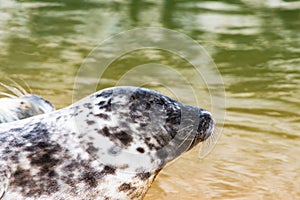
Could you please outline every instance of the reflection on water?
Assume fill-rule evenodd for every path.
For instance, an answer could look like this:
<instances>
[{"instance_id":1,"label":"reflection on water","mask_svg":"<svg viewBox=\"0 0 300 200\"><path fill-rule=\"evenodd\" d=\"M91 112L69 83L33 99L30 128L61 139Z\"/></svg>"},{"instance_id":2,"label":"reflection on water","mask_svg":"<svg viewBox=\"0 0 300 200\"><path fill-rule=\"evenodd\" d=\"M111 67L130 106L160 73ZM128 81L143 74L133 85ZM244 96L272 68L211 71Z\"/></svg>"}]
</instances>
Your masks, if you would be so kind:
<instances>
[{"instance_id":1,"label":"reflection on water","mask_svg":"<svg viewBox=\"0 0 300 200\"><path fill-rule=\"evenodd\" d=\"M192 1L166 0L162 1L146 0L117 1L93 0L82 1L74 0L6 0L0 2L0 76L26 80L35 92L50 100L59 108L70 104L75 73L84 59L98 42L112 35L132 28L151 26L171 28L186 34L204 45L214 59L224 79L227 96L227 115L225 128L220 141L213 153L203 161L198 159L196 149L174 162L161 173L145 198L149 199L300 199L300 162L298 158L300 137L300 104L299 100L300 96L300 8L299 1L284 0L252 1L247 0L235 1ZM120 78L120 74L137 65L144 64L152 60L170 65L178 70L185 70L184 63L174 60L160 52L155 52L150 55L146 53L136 54L135 59L125 58L115 64L120 70L111 70L106 73L106 81L102 87L111 86ZM185 96L184 102L189 104L189 94L183 91L177 96ZM175 87L181 88L180 84L171 80ZM204 95L202 105L209 105ZM102 51L111 57L110 49ZM151 82L151 77L140 74ZM155 89L161 86L150 85Z\"/></svg>"}]
</instances>

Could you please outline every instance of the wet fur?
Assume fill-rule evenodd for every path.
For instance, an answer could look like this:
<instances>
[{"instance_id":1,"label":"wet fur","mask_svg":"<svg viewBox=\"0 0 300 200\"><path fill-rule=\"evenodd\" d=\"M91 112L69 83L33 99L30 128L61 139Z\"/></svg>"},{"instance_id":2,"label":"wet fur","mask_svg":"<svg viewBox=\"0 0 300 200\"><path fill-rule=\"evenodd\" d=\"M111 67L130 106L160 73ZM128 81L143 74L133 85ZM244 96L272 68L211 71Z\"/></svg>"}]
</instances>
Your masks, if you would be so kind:
<instances>
[{"instance_id":1,"label":"wet fur","mask_svg":"<svg viewBox=\"0 0 300 200\"><path fill-rule=\"evenodd\" d=\"M101 199L105 200L114 199L142 199L159 171L169 162L208 137L213 130L213 119L207 111L182 104L158 93L145 89L130 87L118 87L100 91L64 109L18 121L0 125L0 200L67 199Z\"/></svg>"}]
</instances>

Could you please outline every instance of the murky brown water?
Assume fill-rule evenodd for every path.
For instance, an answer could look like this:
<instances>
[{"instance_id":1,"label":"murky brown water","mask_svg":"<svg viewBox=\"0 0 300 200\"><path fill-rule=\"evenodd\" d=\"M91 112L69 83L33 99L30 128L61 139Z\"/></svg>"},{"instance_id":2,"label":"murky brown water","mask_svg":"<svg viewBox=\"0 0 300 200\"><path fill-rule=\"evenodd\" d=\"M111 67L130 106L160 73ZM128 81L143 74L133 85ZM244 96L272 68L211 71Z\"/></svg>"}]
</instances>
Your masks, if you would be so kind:
<instances>
[{"instance_id":1,"label":"murky brown water","mask_svg":"<svg viewBox=\"0 0 300 200\"><path fill-rule=\"evenodd\" d=\"M76 72L87 55L99 42L117 33L137 27L145 27L150 26L170 28L186 34L204 46L215 61L223 77L226 90L227 116L223 133L214 151L202 161L198 157L198 149L194 149L165 168L156 180L145 199L149 200L186 199L300 199L300 147L300 36L300 1L284 1L276 0L260 1L256 0L226 1L178 1L170 0L160 1L120 0L116 1L92 0L83 1L75 0L0 0L0 76L4 78L8 76L16 80L24 79L31 87L33 91L48 99L59 108L66 106L72 102L72 93ZM132 67L151 61L168 65L192 78L193 74L182 60L174 59L163 52L152 52L148 51L123 58L116 62L106 73L100 88L112 86ZM192 97L186 92L180 83L170 77L170 85L178 89L176 94L170 95L179 98L186 103L195 104ZM146 86L168 93L161 85L154 83L155 78L141 72L136 77L147 80ZM205 95L205 91L199 87L200 100L199 105L209 109L210 102ZM111 54L109 49L102 51Z\"/></svg>"}]
</instances>

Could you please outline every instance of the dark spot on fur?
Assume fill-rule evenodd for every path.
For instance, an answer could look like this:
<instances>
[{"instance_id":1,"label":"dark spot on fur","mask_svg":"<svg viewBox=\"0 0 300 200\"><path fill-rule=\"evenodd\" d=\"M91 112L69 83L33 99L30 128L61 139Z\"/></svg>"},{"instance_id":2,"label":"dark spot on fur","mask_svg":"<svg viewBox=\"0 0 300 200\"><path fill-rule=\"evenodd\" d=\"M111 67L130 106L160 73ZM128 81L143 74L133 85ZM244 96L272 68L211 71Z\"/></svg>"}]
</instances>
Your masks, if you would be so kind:
<instances>
[{"instance_id":1,"label":"dark spot on fur","mask_svg":"<svg viewBox=\"0 0 300 200\"><path fill-rule=\"evenodd\" d=\"M105 105L106 101L100 101L100 102L95 105L101 106Z\"/></svg>"},{"instance_id":2,"label":"dark spot on fur","mask_svg":"<svg viewBox=\"0 0 300 200\"><path fill-rule=\"evenodd\" d=\"M82 106L89 109L92 109L93 107L94 106L90 103L86 103Z\"/></svg>"},{"instance_id":3,"label":"dark spot on fur","mask_svg":"<svg viewBox=\"0 0 300 200\"><path fill-rule=\"evenodd\" d=\"M121 132L114 133L114 136L118 139L120 140L123 145L128 146L133 140L132 136L127 133L124 131L119 131Z\"/></svg>"},{"instance_id":4,"label":"dark spot on fur","mask_svg":"<svg viewBox=\"0 0 300 200\"><path fill-rule=\"evenodd\" d=\"M97 104L95 104L99 106L99 109L102 109L106 111L106 112L110 112L111 110L111 99L107 100L109 101L102 101Z\"/></svg>"},{"instance_id":5,"label":"dark spot on fur","mask_svg":"<svg viewBox=\"0 0 300 200\"><path fill-rule=\"evenodd\" d=\"M34 180L34 177L31 175L29 170L26 170L19 168L12 175L12 176L10 184L12 186L20 187L19 188L26 197L38 197L42 195L43 194L49 195L58 191L59 191L59 187L58 182L54 179L50 177L44 177L40 178L43 180L39 180L44 184L40 184L39 181ZM30 190L27 189L30 188Z\"/></svg>"},{"instance_id":6,"label":"dark spot on fur","mask_svg":"<svg viewBox=\"0 0 300 200\"><path fill-rule=\"evenodd\" d=\"M83 173L82 177L81 181L82 180L86 183L91 187L93 188L97 187L98 183L97 179L95 178L98 176L96 172L87 172Z\"/></svg>"},{"instance_id":7,"label":"dark spot on fur","mask_svg":"<svg viewBox=\"0 0 300 200\"><path fill-rule=\"evenodd\" d=\"M130 183L124 183L118 187L119 192L126 192L131 190L135 190L136 188L137 187L132 187Z\"/></svg>"},{"instance_id":8,"label":"dark spot on fur","mask_svg":"<svg viewBox=\"0 0 300 200\"><path fill-rule=\"evenodd\" d=\"M57 174L54 170L50 170L48 173L49 177L53 177L58 175Z\"/></svg>"},{"instance_id":9,"label":"dark spot on fur","mask_svg":"<svg viewBox=\"0 0 300 200\"><path fill-rule=\"evenodd\" d=\"M101 97L106 98L110 97L112 95L113 91L114 90L106 90L102 92L101 93L96 95L97 98Z\"/></svg>"},{"instance_id":10,"label":"dark spot on fur","mask_svg":"<svg viewBox=\"0 0 300 200\"><path fill-rule=\"evenodd\" d=\"M35 199L43 195L48 195L56 192L60 189L57 180L59 179L58 175L56 171L57 167L61 164L62 160L67 158L62 158L59 156L64 155L63 149L59 144L54 141L50 140L50 133L47 126L40 122L33 124L27 124L23 126L28 130L22 130L18 133L18 137L13 137L10 141L6 141L11 150L16 147L8 156L7 160L8 159L17 163L19 162L19 155L26 155L32 166L30 166L36 170L36 175L34 176L31 172L32 169L22 169L22 164L14 171L12 171L10 182L10 186L17 188L22 192L25 197L31 197ZM8 149L5 150L9 153ZM12 136L13 133L9 134Z\"/></svg>"},{"instance_id":11,"label":"dark spot on fur","mask_svg":"<svg viewBox=\"0 0 300 200\"><path fill-rule=\"evenodd\" d=\"M106 166L108 165L104 166L104 168L101 172L101 173L108 174L115 174L116 169L114 167L110 166Z\"/></svg>"},{"instance_id":12,"label":"dark spot on fur","mask_svg":"<svg viewBox=\"0 0 300 200\"><path fill-rule=\"evenodd\" d=\"M16 148L23 147L25 145L25 141L19 138L15 138L15 139L10 141L9 145L13 147L18 147Z\"/></svg>"},{"instance_id":13,"label":"dark spot on fur","mask_svg":"<svg viewBox=\"0 0 300 200\"><path fill-rule=\"evenodd\" d=\"M125 146L131 145L129 144L133 141L133 137L126 132L124 131L120 131L111 133L111 131L110 129L112 129L112 131L116 131L115 128L111 128L109 129L108 127L104 127L103 129L99 130L98 129L98 133L103 135L107 137L109 137L110 140L113 141L117 139L119 141Z\"/></svg>"},{"instance_id":14,"label":"dark spot on fur","mask_svg":"<svg viewBox=\"0 0 300 200\"><path fill-rule=\"evenodd\" d=\"M101 133L104 133L104 136L110 136L110 133L108 128L106 127L103 128Z\"/></svg>"},{"instance_id":15,"label":"dark spot on fur","mask_svg":"<svg viewBox=\"0 0 300 200\"><path fill-rule=\"evenodd\" d=\"M16 151L12 154L11 155L10 159L15 162L18 163L19 163L19 151Z\"/></svg>"},{"instance_id":16,"label":"dark spot on fur","mask_svg":"<svg viewBox=\"0 0 300 200\"><path fill-rule=\"evenodd\" d=\"M5 147L4 151L3 149L3 154L8 154L12 153L12 151L9 147Z\"/></svg>"},{"instance_id":17,"label":"dark spot on fur","mask_svg":"<svg viewBox=\"0 0 300 200\"><path fill-rule=\"evenodd\" d=\"M77 161L75 160L71 160L71 162L63 168L63 171L66 172L70 172L71 170L71 172L75 170L76 170L76 169L78 165Z\"/></svg>"},{"instance_id":18,"label":"dark spot on fur","mask_svg":"<svg viewBox=\"0 0 300 200\"><path fill-rule=\"evenodd\" d=\"M70 116L78 116L79 114L83 112L84 111L80 108L81 107L77 105L77 106L72 105L71 107L71 111Z\"/></svg>"},{"instance_id":19,"label":"dark spot on fur","mask_svg":"<svg viewBox=\"0 0 300 200\"><path fill-rule=\"evenodd\" d=\"M96 148L92 142L87 143L88 146L87 151L88 153L94 156L96 155L99 150L100 149Z\"/></svg>"},{"instance_id":20,"label":"dark spot on fur","mask_svg":"<svg viewBox=\"0 0 300 200\"><path fill-rule=\"evenodd\" d=\"M141 179L142 180L147 180L151 175L151 173L149 172L141 172L143 173L139 173L135 176Z\"/></svg>"},{"instance_id":21,"label":"dark spot on fur","mask_svg":"<svg viewBox=\"0 0 300 200\"><path fill-rule=\"evenodd\" d=\"M59 121L60 120L62 116L58 116L56 119L56 121Z\"/></svg>"},{"instance_id":22,"label":"dark spot on fur","mask_svg":"<svg viewBox=\"0 0 300 200\"><path fill-rule=\"evenodd\" d=\"M86 122L88 125L92 125L96 123L95 121L91 120L86 120Z\"/></svg>"},{"instance_id":23,"label":"dark spot on fur","mask_svg":"<svg viewBox=\"0 0 300 200\"><path fill-rule=\"evenodd\" d=\"M144 148L140 147L139 146L136 150L141 153L144 153L145 152Z\"/></svg>"},{"instance_id":24,"label":"dark spot on fur","mask_svg":"<svg viewBox=\"0 0 300 200\"><path fill-rule=\"evenodd\" d=\"M109 115L102 113L98 114L97 114L94 116L101 118L105 119L105 120L109 119Z\"/></svg>"},{"instance_id":25,"label":"dark spot on fur","mask_svg":"<svg viewBox=\"0 0 300 200\"><path fill-rule=\"evenodd\" d=\"M144 141L145 143L151 151L152 150L155 148L155 145L149 141L151 141L151 138L147 137L147 139L146 137Z\"/></svg>"},{"instance_id":26,"label":"dark spot on fur","mask_svg":"<svg viewBox=\"0 0 300 200\"><path fill-rule=\"evenodd\" d=\"M55 154L61 151L61 149L60 145L56 144L49 144L41 142L39 143L38 143L35 149L35 152L31 154L30 153L28 157L31 161L31 164L34 165L49 169L55 166L59 163L59 159L55 158Z\"/></svg>"},{"instance_id":27,"label":"dark spot on fur","mask_svg":"<svg viewBox=\"0 0 300 200\"><path fill-rule=\"evenodd\" d=\"M22 130L22 128L13 128L8 131L10 132L21 132Z\"/></svg>"}]
</instances>

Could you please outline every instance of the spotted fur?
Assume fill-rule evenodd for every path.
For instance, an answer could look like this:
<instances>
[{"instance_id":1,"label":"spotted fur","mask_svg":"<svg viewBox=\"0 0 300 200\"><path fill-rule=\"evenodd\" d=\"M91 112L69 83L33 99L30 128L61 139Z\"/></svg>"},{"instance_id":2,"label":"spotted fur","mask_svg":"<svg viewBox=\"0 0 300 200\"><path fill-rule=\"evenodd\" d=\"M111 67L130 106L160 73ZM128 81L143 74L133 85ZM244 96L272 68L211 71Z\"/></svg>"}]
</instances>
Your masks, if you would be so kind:
<instances>
[{"instance_id":1,"label":"spotted fur","mask_svg":"<svg viewBox=\"0 0 300 200\"><path fill-rule=\"evenodd\" d=\"M209 137L213 130L213 120L210 114L205 110L185 105L153 91L146 89L131 87L117 87L106 89L93 94L70 106L60 110L18 121L0 125L0 199L5 200L64 199L82 200L86 199L109 200L142 199L155 177L165 164Z\"/></svg>"}]
</instances>

